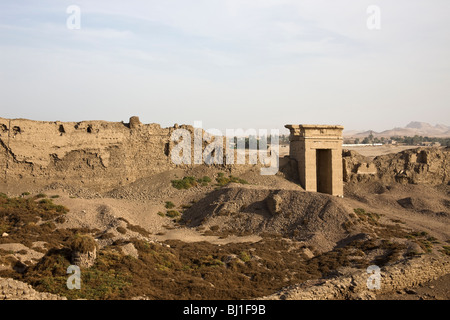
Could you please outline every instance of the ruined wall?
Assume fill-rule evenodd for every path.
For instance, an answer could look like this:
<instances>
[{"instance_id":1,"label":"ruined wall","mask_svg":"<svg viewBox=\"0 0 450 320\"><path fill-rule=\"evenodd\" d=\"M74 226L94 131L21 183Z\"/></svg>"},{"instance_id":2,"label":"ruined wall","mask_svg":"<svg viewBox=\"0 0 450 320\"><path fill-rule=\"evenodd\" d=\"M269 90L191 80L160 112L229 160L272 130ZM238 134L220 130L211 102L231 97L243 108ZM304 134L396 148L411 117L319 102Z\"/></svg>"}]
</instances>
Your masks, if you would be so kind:
<instances>
[{"instance_id":1,"label":"ruined wall","mask_svg":"<svg viewBox=\"0 0 450 320\"><path fill-rule=\"evenodd\" d=\"M130 123L97 121L67 122L53 122L35 121L23 119L8 119L0 118L0 181L10 183L18 182L27 183L44 183L61 182L76 186L82 186L92 188L99 191L106 190L114 186L130 183L139 178L164 171L174 167L170 160L170 151L173 145L170 141L171 134L178 126L167 128L162 128L157 124L141 124L137 117L132 117ZM193 132L193 128L189 126L181 127Z\"/></svg>"},{"instance_id":2,"label":"ruined wall","mask_svg":"<svg viewBox=\"0 0 450 320\"><path fill-rule=\"evenodd\" d=\"M372 161L354 151L346 150L343 151L343 176L345 182L351 182L372 181L377 180L386 183L399 182L397 183L428 184L436 185L439 184L450 184L450 148L441 147L427 148L422 147L420 148L406 150L398 153L379 156L374 158Z\"/></svg>"},{"instance_id":3,"label":"ruined wall","mask_svg":"<svg viewBox=\"0 0 450 320\"><path fill-rule=\"evenodd\" d=\"M352 299L375 299L377 294L392 292L403 289L414 287L418 285L438 278L450 272L450 259L445 256L430 256L427 255L409 260L404 260L392 265L381 268L381 286L379 290L369 290L367 287L367 280L370 275L364 270L357 270L353 274L329 279L325 279L320 282L314 280L305 282L304 284L296 285L285 288L274 294L263 298L269 300L319 300Z\"/></svg>"}]
</instances>

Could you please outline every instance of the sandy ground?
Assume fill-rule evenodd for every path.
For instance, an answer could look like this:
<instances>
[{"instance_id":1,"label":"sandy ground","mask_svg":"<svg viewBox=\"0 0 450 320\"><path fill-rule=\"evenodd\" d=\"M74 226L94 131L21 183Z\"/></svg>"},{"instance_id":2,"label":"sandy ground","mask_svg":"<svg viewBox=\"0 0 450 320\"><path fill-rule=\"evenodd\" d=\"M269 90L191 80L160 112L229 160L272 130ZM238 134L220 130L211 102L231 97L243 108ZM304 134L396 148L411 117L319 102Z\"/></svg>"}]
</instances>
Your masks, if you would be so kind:
<instances>
[{"instance_id":1,"label":"sandy ground","mask_svg":"<svg viewBox=\"0 0 450 320\"><path fill-rule=\"evenodd\" d=\"M384 145L382 146L360 146L350 147L346 146L342 148L346 149L353 150L361 154L362 155L372 159L377 156L393 153L397 153L408 149L413 149L418 147L416 146L404 146L388 145Z\"/></svg>"},{"instance_id":2,"label":"sandy ground","mask_svg":"<svg viewBox=\"0 0 450 320\"><path fill-rule=\"evenodd\" d=\"M55 203L63 205L70 208L70 212L66 214L66 221L58 226L60 228L78 228L83 227L102 230L112 230L121 225L121 218L126 220L131 224L140 226L150 233L149 239L158 241L173 240L177 239L187 242L194 242L207 241L211 243L223 245L229 243L254 242L261 240L261 237L256 235L242 236L229 236L225 238L221 238L218 236L205 235L194 228L179 228L169 217L161 217L156 213L167 211L161 201L143 200L139 201L131 200L104 198L91 199L73 198L68 195L61 190L54 190L51 195L59 195L59 198L53 200Z\"/></svg>"}]
</instances>

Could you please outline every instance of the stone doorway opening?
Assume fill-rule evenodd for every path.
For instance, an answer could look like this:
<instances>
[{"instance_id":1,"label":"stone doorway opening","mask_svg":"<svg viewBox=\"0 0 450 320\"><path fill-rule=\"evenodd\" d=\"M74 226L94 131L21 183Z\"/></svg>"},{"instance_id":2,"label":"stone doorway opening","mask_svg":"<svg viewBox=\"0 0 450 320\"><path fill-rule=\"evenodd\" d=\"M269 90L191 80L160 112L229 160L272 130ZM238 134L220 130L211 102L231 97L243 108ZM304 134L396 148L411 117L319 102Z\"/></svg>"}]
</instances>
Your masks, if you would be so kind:
<instances>
[{"instance_id":1,"label":"stone doorway opening","mask_svg":"<svg viewBox=\"0 0 450 320\"><path fill-rule=\"evenodd\" d=\"M333 189L332 186L332 154L331 149L316 149L316 172L317 192L332 194Z\"/></svg>"}]
</instances>

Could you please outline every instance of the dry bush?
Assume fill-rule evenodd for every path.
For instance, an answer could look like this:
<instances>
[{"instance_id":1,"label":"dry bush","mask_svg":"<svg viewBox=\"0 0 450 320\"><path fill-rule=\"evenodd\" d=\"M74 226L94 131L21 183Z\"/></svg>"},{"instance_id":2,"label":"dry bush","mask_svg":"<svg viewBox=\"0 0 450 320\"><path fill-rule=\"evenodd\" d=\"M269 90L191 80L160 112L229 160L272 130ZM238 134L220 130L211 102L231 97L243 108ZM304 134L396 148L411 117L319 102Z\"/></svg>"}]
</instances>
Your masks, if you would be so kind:
<instances>
[{"instance_id":1,"label":"dry bush","mask_svg":"<svg viewBox=\"0 0 450 320\"><path fill-rule=\"evenodd\" d=\"M95 250L97 246L96 242L92 236L88 235L75 234L71 240L70 242L70 246L71 250L76 251L83 253L91 252Z\"/></svg>"}]
</instances>

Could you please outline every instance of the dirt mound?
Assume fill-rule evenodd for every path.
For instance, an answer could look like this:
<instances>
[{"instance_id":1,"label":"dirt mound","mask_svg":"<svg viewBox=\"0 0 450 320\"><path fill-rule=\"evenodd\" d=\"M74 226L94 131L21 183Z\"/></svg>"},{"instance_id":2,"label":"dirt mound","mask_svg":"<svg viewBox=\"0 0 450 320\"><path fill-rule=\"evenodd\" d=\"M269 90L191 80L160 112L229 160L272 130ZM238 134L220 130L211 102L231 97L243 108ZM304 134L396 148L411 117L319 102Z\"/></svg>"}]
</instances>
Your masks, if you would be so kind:
<instances>
[{"instance_id":1,"label":"dirt mound","mask_svg":"<svg viewBox=\"0 0 450 320\"><path fill-rule=\"evenodd\" d=\"M448 195L449 186L444 185L436 186L430 186L417 184L408 184L404 185L396 183L385 184L379 180L374 182L370 182L354 184L347 184L345 188L345 193L346 197L355 199L365 203L373 208L384 206L392 209L396 208L405 209L409 212L419 213L437 217L450 217L450 201Z\"/></svg>"},{"instance_id":2,"label":"dirt mound","mask_svg":"<svg viewBox=\"0 0 450 320\"><path fill-rule=\"evenodd\" d=\"M421 197L408 197L397 200L397 203L404 208L425 214L428 214L440 216L445 216L450 217L450 210L448 210L448 200L443 200L442 203L435 203Z\"/></svg>"},{"instance_id":3,"label":"dirt mound","mask_svg":"<svg viewBox=\"0 0 450 320\"><path fill-rule=\"evenodd\" d=\"M293 189L302 190L298 185L287 180L281 174L269 176L260 175L260 167L256 165L252 166L248 165L238 165L234 167L228 166L215 166L199 165L186 169L177 169L171 170L140 179L125 186L119 187L105 193L105 196L117 199L140 200L165 200L174 198L187 203L192 200L197 200L204 196L204 194L213 191L217 186L217 178L219 174L226 176L233 176L245 180L249 184L257 186L262 186L269 185L274 188L285 189ZM173 186L172 181L181 179L184 177L193 177L197 179L207 177L211 180L205 185L197 183L195 187L184 189L178 189Z\"/></svg>"},{"instance_id":4,"label":"dirt mound","mask_svg":"<svg viewBox=\"0 0 450 320\"><path fill-rule=\"evenodd\" d=\"M333 248L336 242L346 237L347 233L345 226L351 220L349 213L341 203L342 199L324 194L305 192L300 192L296 190L284 190L251 186L229 185L229 186L212 192L183 213L183 219L190 226L199 227L207 227L211 230L219 232L228 232L247 234L260 234L264 233L275 234L299 240L311 242L313 246L325 250Z\"/></svg>"}]
</instances>

